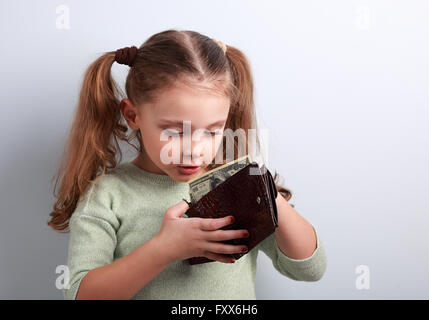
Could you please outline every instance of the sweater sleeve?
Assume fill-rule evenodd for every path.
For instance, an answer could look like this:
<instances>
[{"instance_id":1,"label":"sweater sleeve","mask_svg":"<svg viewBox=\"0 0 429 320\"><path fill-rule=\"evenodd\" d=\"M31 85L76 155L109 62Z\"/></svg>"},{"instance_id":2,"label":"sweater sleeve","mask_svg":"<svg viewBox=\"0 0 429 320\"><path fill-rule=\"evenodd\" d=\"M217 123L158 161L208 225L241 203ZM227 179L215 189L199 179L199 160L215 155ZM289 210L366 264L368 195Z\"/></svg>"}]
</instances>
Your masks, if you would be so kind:
<instances>
[{"instance_id":1,"label":"sweater sleeve","mask_svg":"<svg viewBox=\"0 0 429 320\"><path fill-rule=\"evenodd\" d=\"M315 250L311 256L300 260L290 258L281 251L277 244L275 237L275 233L273 233L262 241L258 246L260 250L264 252L271 260L276 270L283 275L291 279L299 281L317 281L321 279L327 267L327 259L325 250L322 241L313 225L312 226L316 236L317 241L317 245Z\"/></svg>"},{"instance_id":2,"label":"sweater sleeve","mask_svg":"<svg viewBox=\"0 0 429 320\"><path fill-rule=\"evenodd\" d=\"M114 252L117 244L116 231L119 226L119 222L112 209L112 204L113 198L109 188L105 181L101 180L95 184L90 185L86 194L79 200L75 210L69 222L70 235L69 239L68 256L69 280L69 286L63 290L64 299L71 300L75 300L81 282L84 277L90 270L113 262L114 258Z\"/></svg>"}]
</instances>

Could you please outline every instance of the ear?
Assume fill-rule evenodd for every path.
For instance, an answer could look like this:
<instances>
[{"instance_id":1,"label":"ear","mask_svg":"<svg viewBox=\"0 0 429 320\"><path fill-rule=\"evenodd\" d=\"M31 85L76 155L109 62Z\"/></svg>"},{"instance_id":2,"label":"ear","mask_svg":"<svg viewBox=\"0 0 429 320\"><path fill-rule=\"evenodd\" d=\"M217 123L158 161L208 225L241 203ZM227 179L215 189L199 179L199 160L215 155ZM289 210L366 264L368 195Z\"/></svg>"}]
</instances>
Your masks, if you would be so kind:
<instances>
[{"instance_id":1,"label":"ear","mask_svg":"<svg viewBox=\"0 0 429 320\"><path fill-rule=\"evenodd\" d=\"M123 99L120 103L120 105L121 111L124 117L130 128L134 130L138 130L139 128L138 121L139 123L139 114L137 109L129 99Z\"/></svg>"}]
</instances>

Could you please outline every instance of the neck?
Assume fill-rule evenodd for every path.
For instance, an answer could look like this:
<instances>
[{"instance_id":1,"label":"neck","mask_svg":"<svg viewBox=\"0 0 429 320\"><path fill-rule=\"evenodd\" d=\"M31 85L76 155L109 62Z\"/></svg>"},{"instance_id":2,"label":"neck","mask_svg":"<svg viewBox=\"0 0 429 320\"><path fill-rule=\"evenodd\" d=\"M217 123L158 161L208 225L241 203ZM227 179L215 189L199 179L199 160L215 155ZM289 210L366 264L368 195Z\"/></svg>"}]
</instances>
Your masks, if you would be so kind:
<instances>
[{"instance_id":1,"label":"neck","mask_svg":"<svg viewBox=\"0 0 429 320\"><path fill-rule=\"evenodd\" d=\"M144 148L143 147L143 151L138 155L138 157L133 160L132 163L138 167L148 172L156 174L166 175L167 174L160 169L155 165L155 164L150 158Z\"/></svg>"}]
</instances>

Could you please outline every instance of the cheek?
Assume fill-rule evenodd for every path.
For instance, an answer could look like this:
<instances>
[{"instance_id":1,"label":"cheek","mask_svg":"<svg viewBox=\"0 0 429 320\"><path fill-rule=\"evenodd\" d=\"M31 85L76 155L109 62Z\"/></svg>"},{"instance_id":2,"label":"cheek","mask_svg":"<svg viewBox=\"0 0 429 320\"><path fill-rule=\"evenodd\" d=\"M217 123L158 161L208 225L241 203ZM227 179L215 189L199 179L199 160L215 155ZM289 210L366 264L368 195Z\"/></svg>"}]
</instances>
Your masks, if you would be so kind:
<instances>
[{"instance_id":1,"label":"cheek","mask_svg":"<svg viewBox=\"0 0 429 320\"><path fill-rule=\"evenodd\" d=\"M216 155L219 150L222 143L222 135L218 136L215 136L210 138L206 138L203 144L204 146L204 159L205 157L207 163L210 163L214 159Z\"/></svg>"},{"instance_id":2,"label":"cheek","mask_svg":"<svg viewBox=\"0 0 429 320\"><path fill-rule=\"evenodd\" d=\"M214 139L213 137L213 147L216 151L219 148L222 142L223 137L222 136L222 135L218 136L217 135Z\"/></svg>"},{"instance_id":3,"label":"cheek","mask_svg":"<svg viewBox=\"0 0 429 320\"><path fill-rule=\"evenodd\" d=\"M212 139L208 137L204 137L198 141L194 142L193 153L196 156L202 154L206 156L209 156L211 151L214 149L214 139L212 142Z\"/></svg>"},{"instance_id":4,"label":"cheek","mask_svg":"<svg viewBox=\"0 0 429 320\"><path fill-rule=\"evenodd\" d=\"M146 151L150 156L153 159L158 159L159 157L160 151L165 144L169 142L167 141L163 141L160 139L161 135L161 131L160 131L155 128L151 128L147 126L145 126L141 130L142 139L144 147Z\"/></svg>"}]
</instances>

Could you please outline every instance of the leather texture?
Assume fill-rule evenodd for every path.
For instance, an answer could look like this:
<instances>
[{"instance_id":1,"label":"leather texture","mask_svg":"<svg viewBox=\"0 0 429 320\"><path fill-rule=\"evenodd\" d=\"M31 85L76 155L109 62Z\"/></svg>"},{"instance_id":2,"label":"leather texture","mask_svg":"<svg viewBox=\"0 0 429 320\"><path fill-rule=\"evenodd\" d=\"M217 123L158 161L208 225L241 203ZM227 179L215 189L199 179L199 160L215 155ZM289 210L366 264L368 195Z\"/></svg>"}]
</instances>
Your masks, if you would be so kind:
<instances>
[{"instance_id":1,"label":"leather texture","mask_svg":"<svg viewBox=\"0 0 429 320\"><path fill-rule=\"evenodd\" d=\"M249 252L259 243L274 232L278 225L278 220L277 209L275 200L278 193L272 175L264 165L260 168L257 162L253 162L248 165L237 172L215 188L205 195L188 209L186 213L187 217L212 218L219 218L230 215L235 217L235 222L220 229L222 230L235 229L233 230L244 229L249 231L250 237L220 241L225 244L242 245L247 245L248 251L244 253L223 254L237 260ZM205 257L193 257L188 260L191 265L216 261Z\"/></svg>"}]
</instances>

